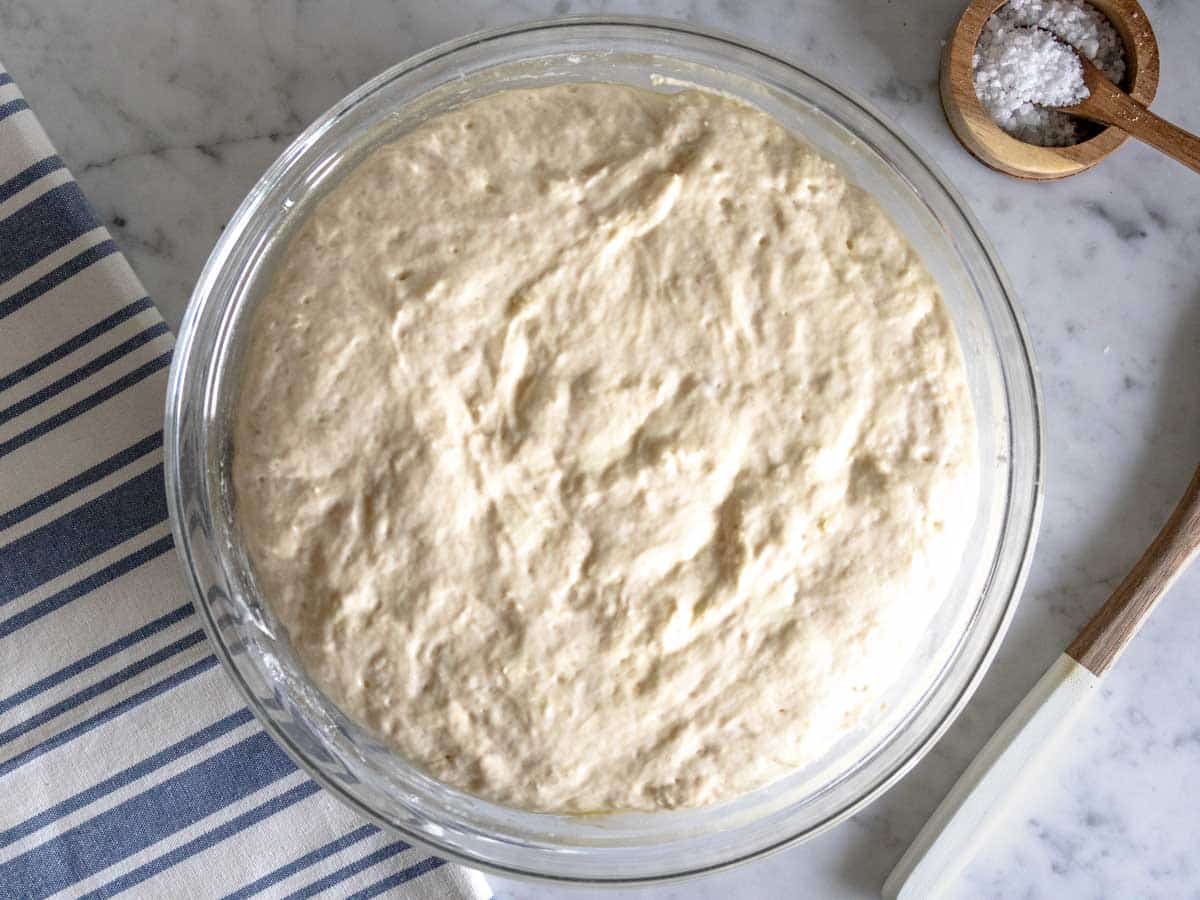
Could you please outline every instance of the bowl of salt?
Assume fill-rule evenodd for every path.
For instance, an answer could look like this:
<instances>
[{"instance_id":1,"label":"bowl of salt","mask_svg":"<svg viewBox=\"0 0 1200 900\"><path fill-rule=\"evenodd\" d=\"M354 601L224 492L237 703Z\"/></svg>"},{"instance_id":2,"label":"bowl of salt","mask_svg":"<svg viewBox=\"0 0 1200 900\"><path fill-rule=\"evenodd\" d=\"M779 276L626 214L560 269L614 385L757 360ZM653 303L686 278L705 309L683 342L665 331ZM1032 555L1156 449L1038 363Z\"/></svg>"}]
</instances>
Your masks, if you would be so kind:
<instances>
[{"instance_id":1,"label":"bowl of salt","mask_svg":"<svg viewBox=\"0 0 1200 900\"><path fill-rule=\"evenodd\" d=\"M960 19L942 55L940 84L943 109L955 135L968 151L989 166L1012 176L1034 180L1052 180L1076 174L1093 167L1123 144L1129 135L1114 127L1097 127L1048 107L1068 105L1086 92L1073 57L1072 46L1143 105L1149 105L1158 90L1159 58L1157 43L1145 11L1136 0L973 0Z\"/></svg>"}]
</instances>

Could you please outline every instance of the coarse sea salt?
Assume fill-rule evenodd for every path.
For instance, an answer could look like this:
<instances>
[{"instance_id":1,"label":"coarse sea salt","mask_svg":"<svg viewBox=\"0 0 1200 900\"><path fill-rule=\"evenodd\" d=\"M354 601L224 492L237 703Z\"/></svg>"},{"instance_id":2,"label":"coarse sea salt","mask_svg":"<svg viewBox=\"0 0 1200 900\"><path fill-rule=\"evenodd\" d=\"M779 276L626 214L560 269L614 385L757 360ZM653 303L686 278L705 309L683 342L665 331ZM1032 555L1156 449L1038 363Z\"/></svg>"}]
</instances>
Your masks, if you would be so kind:
<instances>
[{"instance_id":1,"label":"coarse sea salt","mask_svg":"<svg viewBox=\"0 0 1200 900\"><path fill-rule=\"evenodd\" d=\"M1083 80L1082 66L1068 44L1090 59L1109 79L1118 84L1125 73L1124 45L1113 26L1104 14L1081 0L1010 0L986 22L973 56L974 86L981 102L1000 127L1020 140L1044 146L1064 146L1079 142L1082 133L1075 118L1047 107L1072 105L1086 98L1089 92Z\"/></svg>"}]
</instances>

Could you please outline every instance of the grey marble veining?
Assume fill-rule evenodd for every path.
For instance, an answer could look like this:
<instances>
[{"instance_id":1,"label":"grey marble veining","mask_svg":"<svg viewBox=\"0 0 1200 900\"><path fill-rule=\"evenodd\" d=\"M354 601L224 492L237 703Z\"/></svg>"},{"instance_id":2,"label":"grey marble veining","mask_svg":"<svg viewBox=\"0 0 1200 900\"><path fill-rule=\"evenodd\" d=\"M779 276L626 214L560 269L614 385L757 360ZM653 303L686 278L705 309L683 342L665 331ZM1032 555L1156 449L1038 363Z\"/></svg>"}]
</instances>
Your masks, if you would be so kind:
<instances>
[{"instance_id":1,"label":"grey marble veining","mask_svg":"<svg viewBox=\"0 0 1200 900\"><path fill-rule=\"evenodd\" d=\"M751 865L686 884L627 893L638 897L868 897L876 894L884 875L977 749L1122 576L1158 528L1200 458L1200 178L1147 149L1130 144L1092 173L1055 184L1018 183L980 167L957 146L942 118L936 88L937 54L965 0L849 0L598 3L563 0L473 0L444 4L362 0L351 5L297 0L193 3L140 0L85 5L69 0L0 0L0 54L171 324L179 324L192 283L227 218L256 179L301 128L357 84L413 52L476 29L552 13L605 11L663 15L716 27L765 43L872 102L935 158L972 207L1005 263L1032 334L1045 394L1047 463L1044 523L1028 587L1004 647L971 704L926 759L883 798L827 835ZM1036 779L969 869L956 895L960 897L1200 897L1200 807L1191 789L1200 760L1200 571L1182 579L1113 672L1050 768ZM1162 83L1155 110L1200 131L1200 4L1186 0L1148 0L1146 4L1162 46ZM498 897L533 900L568 891L496 881Z\"/></svg>"}]
</instances>

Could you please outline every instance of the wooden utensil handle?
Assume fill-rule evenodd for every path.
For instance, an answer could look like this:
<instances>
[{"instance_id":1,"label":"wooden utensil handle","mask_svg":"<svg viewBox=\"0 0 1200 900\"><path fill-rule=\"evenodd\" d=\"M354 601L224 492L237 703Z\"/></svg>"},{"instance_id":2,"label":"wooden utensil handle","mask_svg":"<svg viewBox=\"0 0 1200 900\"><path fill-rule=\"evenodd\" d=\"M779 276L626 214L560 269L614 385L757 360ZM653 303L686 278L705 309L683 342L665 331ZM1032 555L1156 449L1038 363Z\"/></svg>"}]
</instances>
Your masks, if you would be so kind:
<instances>
[{"instance_id":1,"label":"wooden utensil handle","mask_svg":"<svg viewBox=\"0 0 1200 900\"><path fill-rule=\"evenodd\" d=\"M1159 533L1140 559L1104 605L1067 648L1066 653L1098 677L1108 668L1135 634L1156 603L1200 549L1200 469L1197 469L1184 495Z\"/></svg>"},{"instance_id":2,"label":"wooden utensil handle","mask_svg":"<svg viewBox=\"0 0 1200 900\"><path fill-rule=\"evenodd\" d=\"M1105 79L1088 79L1088 86L1093 95L1073 109L1080 115L1119 128L1134 137L1152 146L1195 171L1200 173L1200 138L1158 116Z\"/></svg>"}]
</instances>

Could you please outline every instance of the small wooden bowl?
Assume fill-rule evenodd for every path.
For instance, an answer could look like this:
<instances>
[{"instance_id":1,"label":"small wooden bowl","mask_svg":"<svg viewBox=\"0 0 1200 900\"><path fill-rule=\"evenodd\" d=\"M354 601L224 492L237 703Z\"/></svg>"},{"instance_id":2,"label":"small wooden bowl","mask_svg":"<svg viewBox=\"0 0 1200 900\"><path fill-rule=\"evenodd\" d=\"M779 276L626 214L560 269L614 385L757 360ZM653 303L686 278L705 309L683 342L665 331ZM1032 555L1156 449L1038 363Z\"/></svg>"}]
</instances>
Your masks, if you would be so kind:
<instances>
[{"instance_id":1,"label":"small wooden bowl","mask_svg":"<svg viewBox=\"0 0 1200 900\"><path fill-rule=\"evenodd\" d=\"M1076 174L1095 165L1123 144L1128 136L1117 128L1107 127L1091 138L1069 147L1042 147L1021 141L1004 132L990 117L979 100L974 87L972 60L975 48L986 21L1008 0L972 0L957 25L943 52L940 79L940 90L944 112L956 136L966 149L987 165L1012 176L1036 180L1052 180ZM1087 0L1110 19L1125 44L1126 72L1123 85L1132 97L1148 106L1156 94L1159 77L1159 55L1157 43L1147 16L1137 0Z\"/></svg>"}]
</instances>

